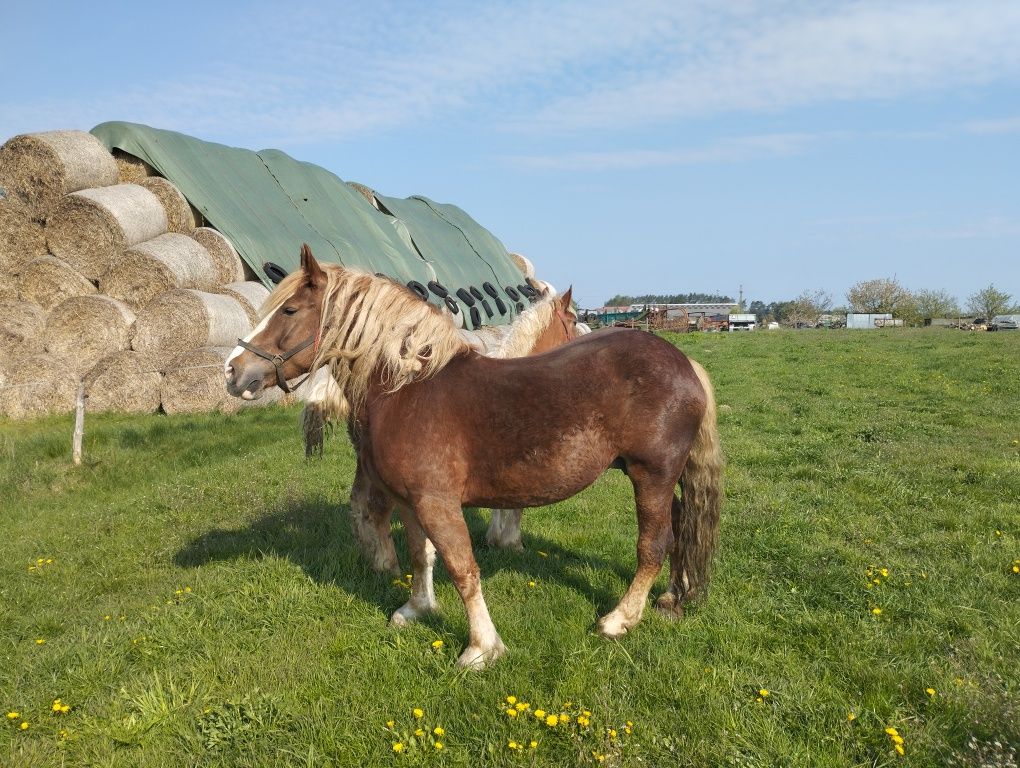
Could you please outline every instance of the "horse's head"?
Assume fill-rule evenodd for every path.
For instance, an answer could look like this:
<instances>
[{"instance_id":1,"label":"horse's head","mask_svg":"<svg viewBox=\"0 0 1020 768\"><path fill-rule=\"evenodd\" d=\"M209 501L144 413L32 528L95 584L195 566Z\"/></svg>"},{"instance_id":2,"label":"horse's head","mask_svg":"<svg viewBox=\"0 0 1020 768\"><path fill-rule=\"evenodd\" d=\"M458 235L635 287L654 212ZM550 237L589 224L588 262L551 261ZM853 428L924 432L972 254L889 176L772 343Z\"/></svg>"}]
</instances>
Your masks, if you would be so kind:
<instances>
[{"instance_id":1,"label":"horse's head","mask_svg":"<svg viewBox=\"0 0 1020 768\"><path fill-rule=\"evenodd\" d=\"M232 352L225 364L226 385L230 394L249 400L256 399L263 389L277 385L286 392L291 391L286 381L309 371L318 349L322 307L327 279L326 274L313 257L309 247L306 243L301 250L301 269L282 283L267 300L265 317Z\"/></svg>"},{"instance_id":2,"label":"horse's head","mask_svg":"<svg viewBox=\"0 0 1020 768\"><path fill-rule=\"evenodd\" d=\"M571 303L572 285L565 293L553 299L553 312L555 317L536 341L530 354L535 354L553 349L577 337L576 318Z\"/></svg>"}]
</instances>

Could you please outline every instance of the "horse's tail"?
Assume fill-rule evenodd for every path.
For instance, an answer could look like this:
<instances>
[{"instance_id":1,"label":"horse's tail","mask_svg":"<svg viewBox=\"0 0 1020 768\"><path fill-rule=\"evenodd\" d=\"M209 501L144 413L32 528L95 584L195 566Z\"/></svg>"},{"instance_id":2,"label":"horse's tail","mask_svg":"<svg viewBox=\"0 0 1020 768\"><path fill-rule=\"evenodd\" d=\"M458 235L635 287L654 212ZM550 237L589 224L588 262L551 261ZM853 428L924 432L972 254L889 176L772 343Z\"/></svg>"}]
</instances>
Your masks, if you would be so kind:
<instances>
[{"instance_id":1,"label":"horse's tail","mask_svg":"<svg viewBox=\"0 0 1020 768\"><path fill-rule=\"evenodd\" d=\"M718 435L716 406L713 388L707 373L701 365L691 359L691 364L706 394L706 409L696 435L684 470L680 478L681 496L672 500L672 523L674 535L674 544L671 560L670 590L662 597L668 605L663 606L679 612L685 602L707 594L713 557L718 541L721 508L724 496L723 489L724 460Z\"/></svg>"}]
</instances>

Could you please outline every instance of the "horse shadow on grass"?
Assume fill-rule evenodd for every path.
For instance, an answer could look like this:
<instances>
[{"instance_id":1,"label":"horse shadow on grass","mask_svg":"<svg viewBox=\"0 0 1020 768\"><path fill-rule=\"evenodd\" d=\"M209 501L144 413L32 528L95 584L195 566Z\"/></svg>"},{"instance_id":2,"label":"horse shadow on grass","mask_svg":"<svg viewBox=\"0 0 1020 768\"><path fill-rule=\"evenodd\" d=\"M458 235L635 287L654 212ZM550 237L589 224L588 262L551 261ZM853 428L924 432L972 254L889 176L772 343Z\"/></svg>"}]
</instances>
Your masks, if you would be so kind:
<instances>
[{"instance_id":1,"label":"horse shadow on grass","mask_svg":"<svg viewBox=\"0 0 1020 768\"><path fill-rule=\"evenodd\" d=\"M244 527L234 529L214 528L194 538L174 555L174 564L185 569L214 562L246 558L280 557L295 564L316 583L333 585L378 607L389 615L405 601L408 593L392 589L393 575L373 573L362 556L350 527L350 507L348 503L338 505L320 498L286 501L276 510L260 516ZM562 584L587 598L601 615L613 608L622 593L616 594L584 578L583 571L589 569L618 576L626 585L633 577L633 571L621 563L569 549L550 539L524 532L525 552L488 548L484 543L488 519L477 510L468 508L465 513L476 557L484 579L506 570ZM392 528L399 559L406 572L409 561L403 527L398 525ZM448 580L441 559L437 558L437 581ZM442 625L442 614L421 619L426 624Z\"/></svg>"}]
</instances>

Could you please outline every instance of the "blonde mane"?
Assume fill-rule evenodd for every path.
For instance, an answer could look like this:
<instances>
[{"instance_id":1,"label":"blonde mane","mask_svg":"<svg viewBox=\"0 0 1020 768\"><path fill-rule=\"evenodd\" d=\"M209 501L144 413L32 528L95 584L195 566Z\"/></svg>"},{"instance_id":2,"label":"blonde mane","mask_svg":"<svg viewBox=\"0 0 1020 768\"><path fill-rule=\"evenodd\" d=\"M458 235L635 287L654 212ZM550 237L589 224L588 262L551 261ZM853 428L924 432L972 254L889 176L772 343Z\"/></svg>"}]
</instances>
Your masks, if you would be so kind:
<instances>
[{"instance_id":1,"label":"blonde mane","mask_svg":"<svg viewBox=\"0 0 1020 768\"><path fill-rule=\"evenodd\" d=\"M555 309L555 295L551 293L524 311L508 326L489 326L476 331L462 331L462 335L481 337L486 348L483 354L491 358L506 359L527 356L543 332L550 325ZM486 336L492 339L491 345L485 343Z\"/></svg>"},{"instance_id":2,"label":"blonde mane","mask_svg":"<svg viewBox=\"0 0 1020 768\"><path fill-rule=\"evenodd\" d=\"M321 265L327 278L322 307L319 351L310 368L327 367L337 387L326 387L325 410L342 419L362 406L374 376L379 376L388 392L394 392L414 381L428 378L442 369L454 358L470 349L449 320L437 309L394 281L358 270L331 265ZM284 280L263 306L263 315L268 316L281 307L296 291L303 275L298 272Z\"/></svg>"}]
</instances>

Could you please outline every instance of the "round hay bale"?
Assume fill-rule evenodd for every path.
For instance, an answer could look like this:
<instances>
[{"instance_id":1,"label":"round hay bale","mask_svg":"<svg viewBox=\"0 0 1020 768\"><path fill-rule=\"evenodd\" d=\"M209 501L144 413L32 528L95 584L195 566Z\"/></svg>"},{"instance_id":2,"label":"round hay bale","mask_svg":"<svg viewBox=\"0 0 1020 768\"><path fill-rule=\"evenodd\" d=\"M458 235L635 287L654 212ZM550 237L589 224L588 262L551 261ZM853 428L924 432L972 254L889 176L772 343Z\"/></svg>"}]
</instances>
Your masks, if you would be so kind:
<instances>
[{"instance_id":1,"label":"round hay bale","mask_svg":"<svg viewBox=\"0 0 1020 768\"><path fill-rule=\"evenodd\" d=\"M192 237L178 233L168 233L135 245L124 252L99 279L99 286L103 293L123 301L137 310L170 289L181 288L214 289L219 281L217 267L208 251Z\"/></svg>"},{"instance_id":2,"label":"round hay bale","mask_svg":"<svg viewBox=\"0 0 1020 768\"><path fill-rule=\"evenodd\" d=\"M521 254L510 252L509 254L512 260L525 277L535 279L535 269L531 261Z\"/></svg>"},{"instance_id":3,"label":"round hay bale","mask_svg":"<svg viewBox=\"0 0 1020 768\"><path fill-rule=\"evenodd\" d=\"M91 134L81 131L55 131L15 136L0 148L0 185L6 189L9 196L17 197L38 213L44 213L63 196L69 193L89 188L109 186L117 183L117 166L112 156L101 142Z\"/></svg>"},{"instance_id":4,"label":"round hay bale","mask_svg":"<svg viewBox=\"0 0 1020 768\"><path fill-rule=\"evenodd\" d=\"M252 329L247 313L238 300L231 296L208 293L190 289L180 289L166 292L139 311L132 348L149 356L162 371L175 358L190 350L202 347L226 346L233 348L238 338L242 338Z\"/></svg>"},{"instance_id":5,"label":"round hay bale","mask_svg":"<svg viewBox=\"0 0 1020 768\"><path fill-rule=\"evenodd\" d=\"M0 303L0 360L7 360L42 352L44 349L43 338L47 314L41 307L27 302L9 301Z\"/></svg>"},{"instance_id":6,"label":"round hay bale","mask_svg":"<svg viewBox=\"0 0 1020 768\"><path fill-rule=\"evenodd\" d=\"M160 201L166 211L169 232L189 234L193 232L196 227L200 226L201 216L189 203L179 189L171 181L159 176L152 176L141 181L140 185L154 194Z\"/></svg>"},{"instance_id":7,"label":"round hay bale","mask_svg":"<svg viewBox=\"0 0 1020 768\"><path fill-rule=\"evenodd\" d=\"M150 165L144 161L115 147L112 152L118 172L118 183L124 184L126 183L139 184L148 177L158 175L156 170Z\"/></svg>"},{"instance_id":8,"label":"round hay bale","mask_svg":"<svg viewBox=\"0 0 1020 768\"><path fill-rule=\"evenodd\" d=\"M198 227L192 235L210 254L217 267L219 274L218 284L227 284L247 280L241 259L236 250L229 240L218 231L209 227Z\"/></svg>"},{"instance_id":9,"label":"round hay bale","mask_svg":"<svg viewBox=\"0 0 1020 768\"><path fill-rule=\"evenodd\" d=\"M22 300L34 303L49 310L71 297L90 295L97 293L96 286L65 262L52 256L46 255L29 262L22 271L18 280L19 294Z\"/></svg>"},{"instance_id":10,"label":"round hay bale","mask_svg":"<svg viewBox=\"0 0 1020 768\"><path fill-rule=\"evenodd\" d=\"M162 376L145 356L135 351L126 350L104 357L85 375L85 390L87 397L87 410L91 412L102 412L153 413L159 411Z\"/></svg>"},{"instance_id":11,"label":"round hay bale","mask_svg":"<svg viewBox=\"0 0 1020 768\"><path fill-rule=\"evenodd\" d=\"M129 348L134 328L135 314L126 304L108 296L98 295L72 297L64 301L51 311L46 323L44 338L47 351L68 360L76 373L83 374L89 370L101 359L109 355Z\"/></svg>"},{"instance_id":12,"label":"round hay bale","mask_svg":"<svg viewBox=\"0 0 1020 768\"><path fill-rule=\"evenodd\" d=\"M18 273L23 266L33 259L46 254L45 230L43 224L33 218L30 208L18 199L13 197L0 197L0 273Z\"/></svg>"},{"instance_id":13,"label":"round hay bale","mask_svg":"<svg viewBox=\"0 0 1020 768\"><path fill-rule=\"evenodd\" d=\"M53 208L47 221L46 234L50 251L67 262L91 280L97 280L121 254L125 248L159 236L168 230L166 214L158 198L143 187L132 184L122 184L116 186L81 191L64 196Z\"/></svg>"},{"instance_id":14,"label":"round hay bale","mask_svg":"<svg viewBox=\"0 0 1020 768\"><path fill-rule=\"evenodd\" d=\"M68 361L46 354L37 354L5 363L0 389L0 413L14 419L21 419L74 410L77 390L77 377L72 371Z\"/></svg>"},{"instance_id":15,"label":"round hay bale","mask_svg":"<svg viewBox=\"0 0 1020 768\"><path fill-rule=\"evenodd\" d=\"M11 274L6 274L0 273L0 303L16 301L19 299L18 284L18 276Z\"/></svg>"},{"instance_id":16,"label":"round hay bale","mask_svg":"<svg viewBox=\"0 0 1020 768\"><path fill-rule=\"evenodd\" d=\"M241 281L222 285L218 292L233 297L238 300L247 313L252 326L256 325L261 306L271 293L261 282L253 281Z\"/></svg>"}]
</instances>

